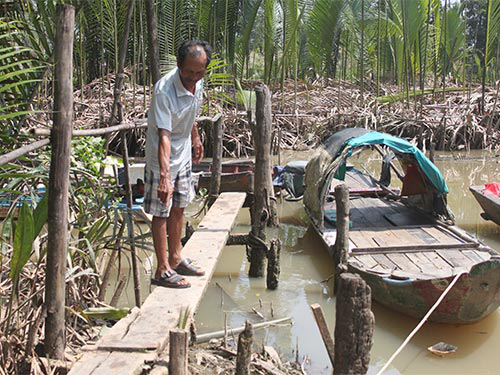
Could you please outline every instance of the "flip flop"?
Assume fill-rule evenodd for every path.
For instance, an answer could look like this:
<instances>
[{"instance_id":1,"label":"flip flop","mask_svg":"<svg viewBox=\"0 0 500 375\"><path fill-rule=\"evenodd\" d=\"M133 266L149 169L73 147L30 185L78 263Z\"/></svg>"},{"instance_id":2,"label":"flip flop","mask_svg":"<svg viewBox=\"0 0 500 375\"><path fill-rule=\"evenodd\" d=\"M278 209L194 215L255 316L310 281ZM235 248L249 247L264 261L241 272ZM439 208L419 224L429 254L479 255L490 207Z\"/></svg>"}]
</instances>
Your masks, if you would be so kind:
<instances>
[{"instance_id":1,"label":"flip flop","mask_svg":"<svg viewBox=\"0 0 500 375\"><path fill-rule=\"evenodd\" d=\"M169 270L161 274L160 278L152 278L150 284L170 288L188 288L192 285L190 283L184 284L179 283L185 279L181 276L174 270Z\"/></svg>"},{"instance_id":2,"label":"flip flop","mask_svg":"<svg viewBox=\"0 0 500 375\"><path fill-rule=\"evenodd\" d=\"M190 258L186 258L180 262L174 270L180 275L189 276L202 276L206 273L199 267L194 265L192 260Z\"/></svg>"}]
</instances>

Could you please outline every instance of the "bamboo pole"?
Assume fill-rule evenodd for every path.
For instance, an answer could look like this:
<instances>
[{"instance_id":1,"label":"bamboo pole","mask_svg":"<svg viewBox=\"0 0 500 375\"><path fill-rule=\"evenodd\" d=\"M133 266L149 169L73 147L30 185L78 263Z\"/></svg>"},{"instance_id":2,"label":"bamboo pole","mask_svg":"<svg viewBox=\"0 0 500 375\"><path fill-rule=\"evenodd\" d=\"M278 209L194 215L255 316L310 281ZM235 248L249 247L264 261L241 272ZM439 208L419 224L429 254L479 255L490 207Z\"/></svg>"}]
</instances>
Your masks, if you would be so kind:
<instances>
[{"instance_id":1,"label":"bamboo pole","mask_svg":"<svg viewBox=\"0 0 500 375\"><path fill-rule=\"evenodd\" d=\"M225 333L225 330L219 330L221 331L210 332L212 333L201 334L196 336L196 343L201 343L209 341L212 339L217 338L223 337ZM253 324L254 329L264 328L273 325L284 323L291 320L291 317L285 317L287 318L282 318L274 320L258 323ZM227 330L232 334L237 334L241 332L245 329L245 326L234 328L228 328Z\"/></svg>"},{"instance_id":2,"label":"bamboo pole","mask_svg":"<svg viewBox=\"0 0 500 375\"><path fill-rule=\"evenodd\" d=\"M5 154L0 156L0 165L3 165L13 161L22 156L32 151L36 150L45 146L50 143L50 139L41 139L43 140L36 141L28 145L24 146Z\"/></svg>"},{"instance_id":3,"label":"bamboo pole","mask_svg":"<svg viewBox=\"0 0 500 375\"><path fill-rule=\"evenodd\" d=\"M89 129L73 130L72 135L73 137L88 136L98 136L107 134L118 131L134 129L138 129L147 127L147 122L143 121L136 121L134 122L128 122L122 123L112 126L101 128L93 129ZM50 133L50 129L42 128L37 128L30 131L35 135L40 136L48 136Z\"/></svg>"},{"instance_id":4,"label":"bamboo pole","mask_svg":"<svg viewBox=\"0 0 500 375\"><path fill-rule=\"evenodd\" d=\"M68 201L72 119L73 113L73 48L75 8L70 5L57 4L57 15L55 56L54 118L51 138L52 150L49 176L48 203L48 234L45 299L47 308L47 317L45 323L45 351L48 358L63 359L65 350L65 278L68 241Z\"/></svg>"},{"instance_id":5,"label":"bamboo pole","mask_svg":"<svg viewBox=\"0 0 500 375\"><path fill-rule=\"evenodd\" d=\"M134 289L135 303L138 308L141 304L141 298L139 274L136 250L135 246L134 225L132 219L132 210L133 198L130 180L129 164L127 143L125 134L125 130L121 132L122 154L124 167L126 192L127 208L127 214L125 217L127 225L131 254Z\"/></svg>"}]
</instances>

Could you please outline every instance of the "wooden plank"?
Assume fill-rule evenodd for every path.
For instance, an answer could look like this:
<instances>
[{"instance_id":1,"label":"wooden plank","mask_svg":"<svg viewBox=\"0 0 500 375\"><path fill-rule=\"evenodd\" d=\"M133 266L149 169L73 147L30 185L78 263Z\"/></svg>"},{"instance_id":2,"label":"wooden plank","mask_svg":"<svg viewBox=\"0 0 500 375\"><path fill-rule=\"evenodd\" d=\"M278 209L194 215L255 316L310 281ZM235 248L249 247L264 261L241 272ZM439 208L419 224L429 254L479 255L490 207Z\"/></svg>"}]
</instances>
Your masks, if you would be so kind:
<instances>
[{"instance_id":1,"label":"wooden plank","mask_svg":"<svg viewBox=\"0 0 500 375\"><path fill-rule=\"evenodd\" d=\"M433 237L440 243L446 244L455 243L460 243L463 241L460 241L449 233L444 232L437 227L422 227L422 231L423 230Z\"/></svg>"},{"instance_id":2,"label":"wooden plank","mask_svg":"<svg viewBox=\"0 0 500 375\"><path fill-rule=\"evenodd\" d=\"M367 247L374 247L376 248L382 246L375 241L374 236L373 238L375 232L371 230L366 229L364 230L359 231L359 233L370 245Z\"/></svg>"},{"instance_id":3,"label":"wooden plank","mask_svg":"<svg viewBox=\"0 0 500 375\"><path fill-rule=\"evenodd\" d=\"M415 265L419 268L420 268L421 272L429 274L435 274L440 271L440 268L438 268L432 263L430 259L426 257L424 253L417 252L415 253L407 253L406 255L413 263Z\"/></svg>"},{"instance_id":4,"label":"wooden plank","mask_svg":"<svg viewBox=\"0 0 500 375\"><path fill-rule=\"evenodd\" d=\"M431 252L421 252L420 254L424 255L427 259L428 258L431 263L439 269L444 270L451 270L452 268L453 267L434 251L429 251Z\"/></svg>"},{"instance_id":5,"label":"wooden plank","mask_svg":"<svg viewBox=\"0 0 500 375\"><path fill-rule=\"evenodd\" d=\"M393 262L384 254L375 254L371 255L380 266L386 269L392 270L400 268L398 266L398 265Z\"/></svg>"},{"instance_id":6,"label":"wooden plank","mask_svg":"<svg viewBox=\"0 0 500 375\"><path fill-rule=\"evenodd\" d=\"M378 198L358 198L358 208L362 216L369 222L371 227L389 227L393 224L387 220L384 216L381 211L378 210L376 204L372 203L375 201L380 199Z\"/></svg>"},{"instance_id":7,"label":"wooden plank","mask_svg":"<svg viewBox=\"0 0 500 375\"><path fill-rule=\"evenodd\" d=\"M411 228L407 229L407 233L408 232L412 235L418 238L423 242L430 245L434 244L439 243L435 238L428 233L421 228L423 227L417 227L415 228Z\"/></svg>"},{"instance_id":8,"label":"wooden plank","mask_svg":"<svg viewBox=\"0 0 500 375\"><path fill-rule=\"evenodd\" d=\"M183 256L196 260L197 265L205 270L205 275L200 277L188 277L192 287L188 289L176 289L156 287L143 304L137 318L127 326L126 330L111 328L109 335L102 338L98 345L99 350L141 351L148 350L163 350L167 344L169 330L176 326L178 317L182 310L189 308L192 313L196 310L211 277L222 249L226 242L239 210L242 206L245 199L246 193L222 193L213 205L183 249Z\"/></svg>"},{"instance_id":9,"label":"wooden plank","mask_svg":"<svg viewBox=\"0 0 500 375\"><path fill-rule=\"evenodd\" d=\"M378 264L376 260L370 255L359 255L354 257L352 258L354 258L359 262L364 265L364 267L369 269L374 267Z\"/></svg>"},{"instance_id":10,"label":"wooden plank","mask_svg":"<svg viewBox=\"0 0 500 375\"><path fill-rule=\"evenodd\" d=\"M320 305L318 304L312 304L310 306L312 310L317 324L330 359L332 366L334 362L334 343L329 331L328 326Z\"/></svg>"},{"instance_id":11,"label":"wooden plank","mask_svg":"<svg viewBox=\"0 0 500 375\"><path fill-rule=\"evenodd\" d=\"M454 250L467 249L471 249L471 244L463 243L458 244L449 245L443 244L424 244L404 246L375 247L365 248L356 248L352 249L352 252L358 254L363 253L361 254L367 253L371 254L376 253L385 253L390 252L392 253L419 252L442 250L449 251Z\"/></svg>"},{"instance_id":12,"label":"wooden plank","mask_svg":"<svg viewBox=\"0 0 500 375\"><path fill-rule=\"evenodd\" d=\"M475 262L463 255L460 250L456 250L452 251L448 250L436 250L437 253L449 263L455 267L468 267L475 263Z\"/></svg>"},{"instance_id":13,"label":"wooden plank","mask_svg":"<svg viewBox=\"0 0 500 375\"><path fill-rule=\"evenodd\" d=\"M393 262L399 266L397 267L404 271L416 273L421 272L421 269L418 267L404 254L392 253L394 254L386 254L387 257Z\"/></svg>"},{"instance_id":14,"label":"wooden plank","mask_svg":"<svg viewBox=\"0 0 500 375\"><path fill-rule=\"evenodd\" d=\"M349 236L353 243L354 243L355 247L369 247L373 245L373 242L366 238L365 237L360 230L350 230L349 232Z\"/></svg>"},{"instance_id":15,"label":"wooden plank","mask_svg":"<svg viewBox=\"0 0 500 375\"><path fill-rule=\"evenodd\" d=\"M476 254L477 255L484 260L489 260L491 258L491 254L485 251L475 250L474 251Z\"/></svg>"},{"instance_id":16,"label":"wooden plank","mask_svg":"<svg viewBox=\"0 0 500 375\"><path fill-rule=\"evenodd\" d=\"M480 263L483 262L483 259L476 254L473 250L463 250L462 253L464 255L468 258L476 263Z\"/></svg>"},{"instance_id":17,"label":"wooden plank","mask_svg":"<svg viewBox=\"0 0 500 375\"><path fill-rule=\"evenodd\" d=\"M414 236L410 233L408 232L406 228L391 228L390 230L396 240L396 244L407 245L416 245L423 244L423 243L419 238Z\"/></svg>"},{"instance_id":18,"label":"wooden plank","mask_svg":"<svg viewBox=\"0 0 500 375\"><path fill-rule=\"evenodd\" d=\"M118 352L99 351L95 352L89 352L84 354L81 359L76 362L72 367L68 375L107 375L111 374L130 375L138 375L142 373L145 362L154 360L158 354L154 353L128 353Z\"/></svg>"}]
</instances>

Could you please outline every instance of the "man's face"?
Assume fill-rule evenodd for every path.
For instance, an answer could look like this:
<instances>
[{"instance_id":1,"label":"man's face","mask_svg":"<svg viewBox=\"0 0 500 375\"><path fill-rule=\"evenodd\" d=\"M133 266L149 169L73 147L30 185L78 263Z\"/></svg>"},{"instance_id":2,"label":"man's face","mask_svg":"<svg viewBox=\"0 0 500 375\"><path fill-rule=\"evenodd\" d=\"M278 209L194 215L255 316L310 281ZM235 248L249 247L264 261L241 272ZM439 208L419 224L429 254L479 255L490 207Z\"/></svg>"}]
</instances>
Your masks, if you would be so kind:
<instances>
[{"instance_id":1,"label":"man's face","mask_svg":"<svg viewBox=\"0 0 500 375\"><path fill-rule=\"evenodd\" d=\"M193 89L196 84L199 80L203 78L206 72L206 61L207 59L205 51L200 47L200 53L194 57L190 54L186 57L182 65L178 64L181 80L186 89L190 90Z\"/></svg>"}]
</instances>

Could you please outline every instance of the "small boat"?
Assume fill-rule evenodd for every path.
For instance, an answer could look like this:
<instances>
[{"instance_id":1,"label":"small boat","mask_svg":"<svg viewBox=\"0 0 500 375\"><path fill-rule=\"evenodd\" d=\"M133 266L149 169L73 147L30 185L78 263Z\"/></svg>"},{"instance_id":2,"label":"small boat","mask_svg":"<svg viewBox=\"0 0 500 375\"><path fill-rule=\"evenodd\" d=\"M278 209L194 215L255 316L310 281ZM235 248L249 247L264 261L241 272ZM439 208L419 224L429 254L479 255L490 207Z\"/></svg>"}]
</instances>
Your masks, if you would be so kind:
<instances>
[{"instance_id":1,"label":"small boat","mask_svg":"<svg viewBox=\"0 0 500 375\"><path fill-rule=\"evenodd\" d=\"M485 220L490 220L494 222L498 225L500 225L500 197L492 193L486 191L485 184L480 186L472 186L469 188L475 198L484 211L481 215Z\"/></svg>"},{"instance_id":2,"label":"small boat","mask_svg":"<svg viewBox=\"0 0 500 375\"><path fill-rule=\"evenodd\" d=\"M255 165L253 160L247 159L242 160L224 161L222 164L220 189L220 193L225 192L244 192L252 194L254 189L254 177ZM203 162L199 164L192 164L193 175L198 177L197 186L198 190L203 189L210 190L210 186L212 174L212 162Z\"/></svg>"},{"instance_id":3,"label":"small boat","mask_svg":"<svg viewBox=\"0 0 500 375\"><path fill-rule=\"evenodd\" d=\"M435 304L448 287L452 285L428 319L437 323L464 324L479 321L497 309L500 304L500 254L455 226L453 215L447 206L448 188L439 170L425 156L422 152L406 140L386 134L368 130L355 128L338 131L326 141L306 166L304 202L305 209L314 227L320 235L330 254L335 257L336 223L336 207L333 191L338 184L345 184L349 191L349 247L346 266L349 272L359 274L371 288L373 299L391 309L416 318L423 318ZM347 159L363 151L377 152L377 159L383 159L380 178L376 178L362 165L358 170L347 164ZM390 186L391 170L401 178L400 189Z\"/></svg>"}]
</instances>

